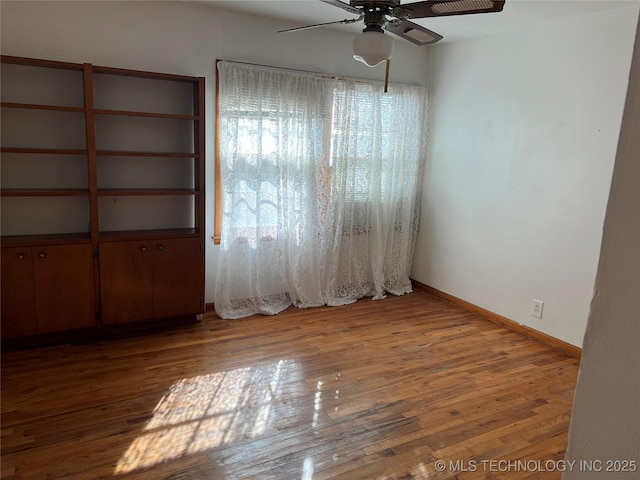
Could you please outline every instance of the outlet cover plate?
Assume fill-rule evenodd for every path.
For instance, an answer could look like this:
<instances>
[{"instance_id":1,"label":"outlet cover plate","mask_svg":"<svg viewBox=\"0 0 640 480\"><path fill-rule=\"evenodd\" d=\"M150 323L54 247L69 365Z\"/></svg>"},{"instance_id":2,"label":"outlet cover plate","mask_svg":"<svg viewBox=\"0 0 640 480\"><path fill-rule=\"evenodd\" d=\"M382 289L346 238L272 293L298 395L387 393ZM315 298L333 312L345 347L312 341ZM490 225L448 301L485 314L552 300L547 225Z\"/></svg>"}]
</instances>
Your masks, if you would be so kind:
<instances>
[{"instance_id":1,"label":"outlet cover plate","mask_svg":"<svg viewBox=\"0 0 640 480\"><path fill-rule=\"evenodd\" d=\"M543 312L544 302L534 299L533 303L532 312L532 316L536 317L537 318L542 319Z\"/></svg>"}]
</instances>

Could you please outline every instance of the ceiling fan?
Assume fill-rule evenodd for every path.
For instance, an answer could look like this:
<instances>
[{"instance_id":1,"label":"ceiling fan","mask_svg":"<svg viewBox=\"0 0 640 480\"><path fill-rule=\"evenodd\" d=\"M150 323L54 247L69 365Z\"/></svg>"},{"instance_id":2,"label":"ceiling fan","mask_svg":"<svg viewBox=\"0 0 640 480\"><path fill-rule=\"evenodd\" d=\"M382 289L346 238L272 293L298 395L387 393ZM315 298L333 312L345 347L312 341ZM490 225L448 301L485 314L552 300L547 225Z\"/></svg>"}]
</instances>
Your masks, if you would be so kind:
<instances>
[{"instance_id":1,"label":"ceiling fan","mask_svg":"<svg viewBox=\"0 0 640 480\"><path fill-rule=\"evenodd\" d=\"M399 0L352 0L348 3L337 0L320 0L323 2L359 16L354 18L299 27L279 31L278 33L292 32L334 24L349 24L363 21L365 25L363 32L353 40L353 57L371 67L387 60L387 80L390 61L394 41L384 33L385 30L420 46L434 44L444 37L408 19L419 18L498 12L502 11L506 0L432 0L401 4Z\"/></svg>"}]
</instances>

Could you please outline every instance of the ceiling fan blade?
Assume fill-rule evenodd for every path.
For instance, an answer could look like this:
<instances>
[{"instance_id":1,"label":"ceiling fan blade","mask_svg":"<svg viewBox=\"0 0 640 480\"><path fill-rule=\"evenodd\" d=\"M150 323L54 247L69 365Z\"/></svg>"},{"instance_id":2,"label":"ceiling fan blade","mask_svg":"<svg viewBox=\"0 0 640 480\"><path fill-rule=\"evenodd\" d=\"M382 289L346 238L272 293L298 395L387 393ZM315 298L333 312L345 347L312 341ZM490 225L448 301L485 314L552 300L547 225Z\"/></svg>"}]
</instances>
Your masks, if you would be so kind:
<instances>
[{"instance_id":1,"label":"ceiling fan blade","mask_svg":"<svg viewBox=\"0 0 640 480\"><path fill-rule=\"evenodd\" d=\"M397 21L386 23L385 29L390 32L407 40L417 45L421 46L434 44L443 38L442 36L430 30L415 23L405 20L399 20Z\"/></svg>"},{"instance_id":2,"label":"ceiling fan blade","mask_svg":"<svg viewBox=\"0 0 640 480\"><path fill-rule=\"evenodd\" d=\"M348 24L355 23L361 20L361 18L357 18L355 19L347 19L336 21L322 23L293 28L277 31L277 33L285 33L298 31L315 28L333 24Z\"/></svg>"},{"instance_id":3,"label":"ceiling fan blade","mask_svg":"<svg viewBox=\"0 0 640 480\"><path fill-rule=\"evenodd\" d=\"M503 10L505 0L432 0L405 4L401 4L401 8L411 11L411 18L419 18L458 15L498 12Z\"/></svg>"},{"instance_id":4,"label":"ceiling fan blade","mask_svg":"<svg viewBox=\"0 0 640 480\"><path fill-rule=\"evenodd\" d=\"M340 1L338 0L321 0L321 1L330 5L335 6L344 10L350 13L356 14L360 15L362 12L356 8L355 8L348 4Z\"/></svg>"}]
</instances>

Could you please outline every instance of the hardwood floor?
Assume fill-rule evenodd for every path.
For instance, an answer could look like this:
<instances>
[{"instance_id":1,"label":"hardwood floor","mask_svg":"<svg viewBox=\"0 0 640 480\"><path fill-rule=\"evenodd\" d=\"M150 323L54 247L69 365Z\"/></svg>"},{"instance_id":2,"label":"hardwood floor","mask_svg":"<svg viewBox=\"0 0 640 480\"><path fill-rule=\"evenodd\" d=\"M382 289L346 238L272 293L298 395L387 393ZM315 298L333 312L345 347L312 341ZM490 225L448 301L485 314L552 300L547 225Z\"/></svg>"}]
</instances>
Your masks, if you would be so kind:
<instances>
[{"instance_id":1,"label":"hardwood floor","mask_svg":"<svg viewBox=\"0 0 640 480\"><path fill-rule=\"evenodd\" d=\"M421 291L376 302L366 299L344 307L301 310L292 308L277 316L225 321L210 314L199 324L185 325L132 338L4 353L2 357L2 479L85 479L108 478L171 479L448 479L560 479L565 447L579 362Z\"/></svg>"}]
</instances>

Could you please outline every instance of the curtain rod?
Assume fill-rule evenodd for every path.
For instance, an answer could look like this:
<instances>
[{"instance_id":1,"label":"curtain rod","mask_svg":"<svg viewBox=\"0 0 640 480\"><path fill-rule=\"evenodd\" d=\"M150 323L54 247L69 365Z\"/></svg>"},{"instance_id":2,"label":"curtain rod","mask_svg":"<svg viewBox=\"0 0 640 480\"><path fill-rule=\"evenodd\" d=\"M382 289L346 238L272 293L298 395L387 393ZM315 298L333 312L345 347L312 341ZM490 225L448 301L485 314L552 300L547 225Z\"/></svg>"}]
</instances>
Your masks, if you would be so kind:
<instances>
[{"instance_id":1,"label":"curtain rod","mask_svg":"<svg viewBox=\"0 0 640 480\"><path fill-rule=\"evenodd\" d=\"M309 74L322 78L337 80L348 80L371 85L383 85L385 81L366 79L357 77L332 75L319 72L293 68L269 65L247 62L232 60L220 59L216 59L216 63L223 61L239 64L269 68L273 69L297 72ZM425 86L400 82L389 82L389 84L403 85L423 87Z\"/></svg>"}]
</instances>

